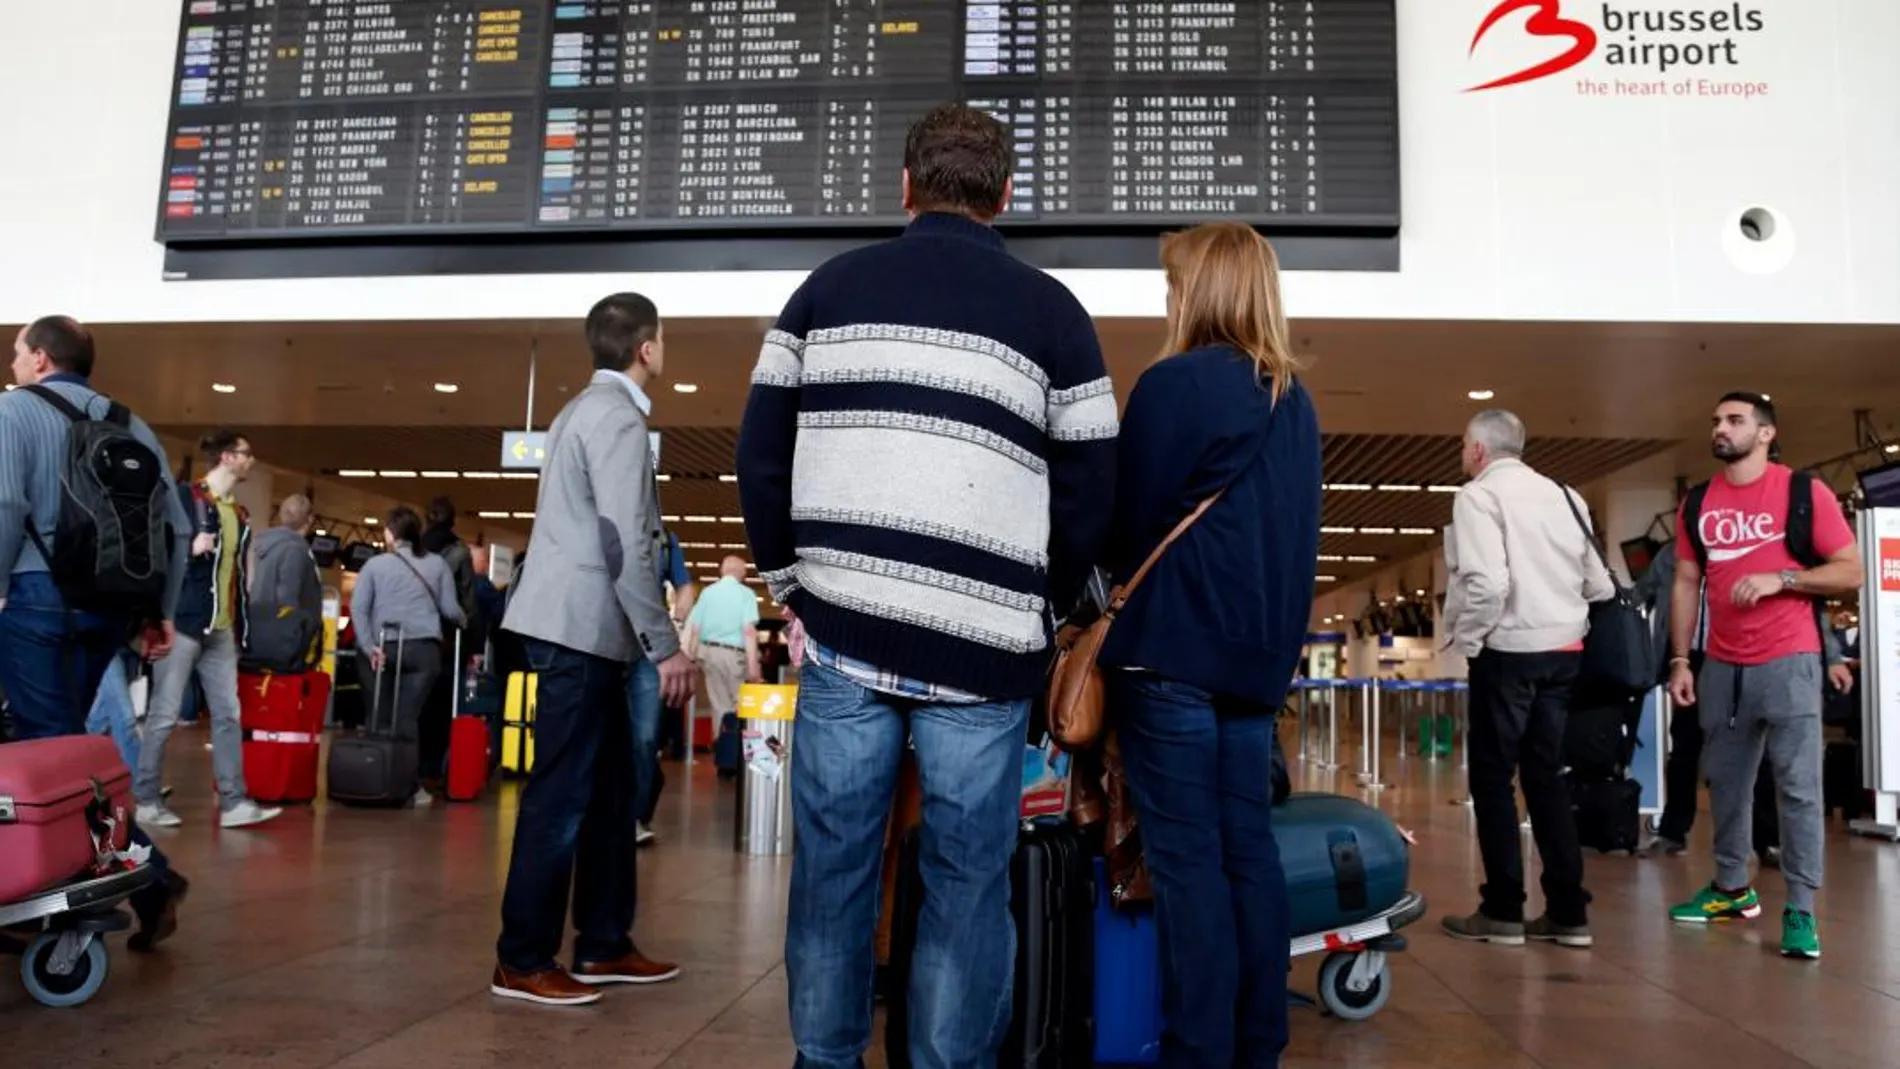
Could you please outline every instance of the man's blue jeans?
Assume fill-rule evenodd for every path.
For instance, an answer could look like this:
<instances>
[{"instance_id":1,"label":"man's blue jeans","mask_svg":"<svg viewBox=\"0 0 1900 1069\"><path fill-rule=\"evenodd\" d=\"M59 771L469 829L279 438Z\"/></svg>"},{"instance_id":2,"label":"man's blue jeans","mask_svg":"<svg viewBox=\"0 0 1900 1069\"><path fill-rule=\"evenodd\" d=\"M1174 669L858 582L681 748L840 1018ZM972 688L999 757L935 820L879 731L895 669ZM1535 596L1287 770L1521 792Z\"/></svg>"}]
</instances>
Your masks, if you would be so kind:
<instances>
[{"instance_id":1,"label":"man's blue jeans","mask_svg":"<svg viewBox=\"0 0 1900 1069\"><path fill-rule=\"evenodd\" d=\"M650 660L643 658L628 667L627 696L634 748L634 770L635 810L641 823L651 823L664 782L659 753L662 704L658 669Z\"/></svg>"},{"instance_id":2,"label":"man's blue jeans","mask_svg":"<svg viewBox=\"0 0 1900 1069\"><path fill-rule=\"evenodd\" d=\"M129 621L69 610L47 573L25 573L12 576L4 610L0 610L0 688L4 688L12 707L14 740L20 741L83 734L109 666L125 651L132 629ZM168 860L135 823L130 841L152 848L151 869L162 878L169 872ZM163 898L163 883L155 883L148 893ZM127 684L122 673L117 687L122 692ZM129 695L125 700L126 720L130 718Z\"/></svg>"},{"instance_id":3,"label":"man's blue jeans","mask_svg":"<svg viewBox=\"0 0 1900 1069\"><path fill-rule=\"evenodd\" d=\"M131 677L136 671L137 657L128 649L111 659L101 680L85 725L88 734L109 735L117 746L123 759L129 768L137 770L140 754L140 740L130 694Z\"/></svg>"},{"instance_id":4,"label":"man's blue jeans","mask_svg":"<svg viewBox=\"0 0 1900 1069\"><path fill-rule=\"evenodd\" d=\"M906 737L913 738L924 794L920 857L925 892L910 982L910 1056L914 1069L980 1069L994 1064L1010 1015L1016 938L1010 911L1009 866L1018 836L1023 749L1029 702L931 706L876 693L829 669L807 664L802 672L791 760L795 841L786 944L792 1030L801 1065L813 1069L856 1069L871 1041L876 931L884 834Z\"/></svg>"},{"instance_id":5,"label":"man's blue jeans","mask_svg":"<svg viewBox=\"0 0 1900 1069\"><path fill-rule=\"evenodd\" d=\"M634 753L624 665L556 645L527 638L524 642L529 670L538 673L535 731L535 763L520 798L497 951L500 964L517 973L534 973L554 967L561 945L571 885L577 962L615 961L633 950L630 935L636 907Z\"/></svg>"},{"instance_id":6,"label":"man's blue jeans","mask_svg":"<svg viewBox=\"0 0 1900 1069\"><path fill-rule=\"evenodd\" d=\"M1162 1066L1166 1069L1273 1069L1288 1039L1287 970L1290 951L1290 909L1280 855L1271 822L1274 725L1271 707L1227 700L1155 674L1116 671L1107 677L1109 722L1117 728L1129 787L1140 817L1143 848L1154 888L1163 986Z\"/></svg>"}]
</instances>

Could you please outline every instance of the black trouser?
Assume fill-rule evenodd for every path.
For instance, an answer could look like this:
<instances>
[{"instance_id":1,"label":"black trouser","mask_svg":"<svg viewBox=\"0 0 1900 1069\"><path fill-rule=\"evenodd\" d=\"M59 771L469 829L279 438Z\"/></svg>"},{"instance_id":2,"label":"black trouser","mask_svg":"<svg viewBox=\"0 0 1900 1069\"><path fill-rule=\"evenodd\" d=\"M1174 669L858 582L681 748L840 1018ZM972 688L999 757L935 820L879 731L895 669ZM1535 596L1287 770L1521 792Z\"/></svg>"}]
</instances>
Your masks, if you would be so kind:
<instances>
[{"instance_id":1,"label":"black trouser","mask_svg":"<svg viewBox=\"0 0 1900 1069\"><path fill-rule=\"evenodd\" d=\"M1702 784L1701 759L1704 739L1698 705L1675 707L1670 726L1671 746L1665 769L1665 805L1656 829L1659 836L1680 843L1686 842L1696 820L1699 790ZM1756 779L1753 825L1753 844L1758 855L1779 844L1778 800L1772 772L1765 759ZM1704 658L1702 652L1691 654L1691 670L1699 679Z\"/></svg>"},{"instance_id":2,"label":"black trouser","mask_svg":"<svg viewBox=\"0 0 1900 1069\"><path fill-rule=\"evenodd\" d=\"M1589 896L1582 885L1583 867L1562 753L1567 712L1581 659L1580 654L1559 652L1526 654L1486 650L1471 662L1469 672L1469 781L1485 873L1480 909L1485 916L1503 922L1523 922L1525 896L1519 820L1513 786L1514 775L1520 777L1543 870L1542 881L1548 915L1555 924L1573 926L1586 924Z\"/></svg>"},{"instance_id":3,"label":"black trouser","mask_svg":"<svg viewBox=\"0 0 1900 1069\"><path fill-rule=\"evenodd\" d=\"M452 632L443 637L440 647L441 666L421 707L417 730L419 776L425 783L439 783L445 776L453 712L454 690L460 679L460 672L448 661L454 648Z\"/></svg>"}]
</instances>

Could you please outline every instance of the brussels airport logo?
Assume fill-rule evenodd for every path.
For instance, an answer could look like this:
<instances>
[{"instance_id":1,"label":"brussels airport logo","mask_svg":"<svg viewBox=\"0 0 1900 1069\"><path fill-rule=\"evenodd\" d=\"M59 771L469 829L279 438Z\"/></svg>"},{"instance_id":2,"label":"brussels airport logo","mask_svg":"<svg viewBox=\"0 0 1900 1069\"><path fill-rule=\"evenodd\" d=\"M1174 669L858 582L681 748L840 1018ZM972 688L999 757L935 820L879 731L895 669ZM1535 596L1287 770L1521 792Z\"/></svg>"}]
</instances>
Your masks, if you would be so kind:
<instances>
[{"instance_id":1,"label":"brussels airport logo","mask_svg":"<svg viewBox=\"0 0 1900 1069\"><path fill-rule=\"evenodd\" d=\"M1880 582L1879 588L1882 593L1900 593L1900 539L1883 539L1879 543Z\"/></svg>"},{"instance_id":2,"label":"brussels airport logo","mask_svg":"<svg viewBox=\"0 0 1900 1069\"><path fill-rule=\"evenodd\" d=\"M1763 32L1766 25L1762 12L1736 3L1717 8L1667 11L1621 7L1610 3L1589 5L1553 0L1500 0L1480 22L1468 47L1468 58L1475 58L1482 44L1504 45L1512 33L1505 23L1516 15L1527 13L1510 54L1542 57L1521 68L1465 89L1470 94L1542 81L1583 66L1610 68L1612 78L1583 77L1575 83L1577 93L1586 96L1689 96L1746 98L1767 95L1766 82L1735 77L1749 37ZM1698 74L1682 78L1688 69Z\"/></svg>"}]
</instances>

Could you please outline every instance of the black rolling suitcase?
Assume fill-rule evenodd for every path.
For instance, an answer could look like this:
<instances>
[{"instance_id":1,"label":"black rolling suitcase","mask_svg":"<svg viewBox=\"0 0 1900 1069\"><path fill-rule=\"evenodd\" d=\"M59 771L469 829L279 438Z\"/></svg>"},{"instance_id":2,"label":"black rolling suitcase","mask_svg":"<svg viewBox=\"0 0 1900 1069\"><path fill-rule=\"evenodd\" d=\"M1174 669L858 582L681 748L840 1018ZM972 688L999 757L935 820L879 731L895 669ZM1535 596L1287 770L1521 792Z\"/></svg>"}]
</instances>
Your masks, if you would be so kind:
<instances>
[{"instance_id":1,"label":"black rolling suitcase","mask_svg":"<svg viewBox=\"0 0 1900 1069\"><path fill-rule=\"evenodd\" d=\"M1567 713L1564 748L1566 776L1580 846L1605 853L1632 852L1639 848L1641 786L1628 775L1638 743L1637 735L1643 704L1643 695L1595 695L1575 703Z\"/></svg>"},{"instance_id":2,"label":"black rolling suitcase","mask_svg":"<svg viewBox=\"0 0 1900 1069\"><path fill-rule=\"evenodd\" d=\"M405 641L398 627L394 676L388 677L389 663L374 675L371 709L365 728L357 732L338 735L332 742L327 765L328 797L335 801L364 806L396 806L408 803L417 787L418 755L417 743L397 738L396 696L385 702L385 677L393 679L392 691L400 688Z\"/></svg>"},{"instance_id":3,"label":"black rolling suitcase","mask_svg":"<svg viewBox=\"0 0 1900 1069\"><path fill-rule=\"evenodd\" d=\"M1012 1019L998 1058L999 1069L1089 1069L1094 1063L1094 895L1092 865L1082 834L1065 820L1026 823L1011 864L1011 907L1018 936ZM908 1069L908 985L924 891L919 866L919 831L914 829L904 838L894 913L887 989L886 1060L891 1069Z\"/></svg>"}]
</instances>

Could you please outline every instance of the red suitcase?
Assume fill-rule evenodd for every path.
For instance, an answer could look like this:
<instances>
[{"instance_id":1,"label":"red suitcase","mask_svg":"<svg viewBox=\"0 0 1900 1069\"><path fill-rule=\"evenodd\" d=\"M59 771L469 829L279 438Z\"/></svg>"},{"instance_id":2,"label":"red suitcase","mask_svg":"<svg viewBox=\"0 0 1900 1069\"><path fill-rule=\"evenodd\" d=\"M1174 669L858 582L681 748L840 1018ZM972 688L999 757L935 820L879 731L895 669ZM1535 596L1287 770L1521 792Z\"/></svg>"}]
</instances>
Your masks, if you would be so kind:
<instances>
[{"instance_id":1,"label":"red suitcase","mask_svg":"<svg viewBox=\"0 0 1900 1069\"><path fill-rule=\"evenodd\" d=\"M0 745L0 904L14 902L87 873L97 856L91 825L110 826L113 847L124 850L128 842L132 815L131 776L111 738L89 734Z\"/></svg>"},{"instance_id":2,"label":"red suitcase","mask_svg":"<svg viewBox=\"0 0 1900 1069\"><path fill-rule=\"evenodd\" d=\"M475 716L458 716L452 719L447 781L447 797L452 801L472 801L477 799L485 788L490 768L490 730L486 720Z\"/></svg>"},{"instance_id":3,"label":"red suitcase","mask_svg":"<svg viewBox=\"0 0 1900 1069\"><path fill-rule=\"evenodd\" d=\"M239 688L244 772L250 796L262 803L305 803L317 796L322 731L331 688L331 678L320 670L294 674L240 673Z\"/></svg>"}]
</instances>

